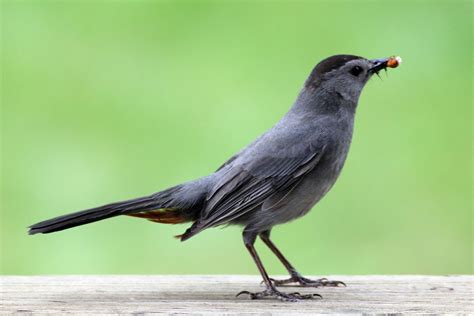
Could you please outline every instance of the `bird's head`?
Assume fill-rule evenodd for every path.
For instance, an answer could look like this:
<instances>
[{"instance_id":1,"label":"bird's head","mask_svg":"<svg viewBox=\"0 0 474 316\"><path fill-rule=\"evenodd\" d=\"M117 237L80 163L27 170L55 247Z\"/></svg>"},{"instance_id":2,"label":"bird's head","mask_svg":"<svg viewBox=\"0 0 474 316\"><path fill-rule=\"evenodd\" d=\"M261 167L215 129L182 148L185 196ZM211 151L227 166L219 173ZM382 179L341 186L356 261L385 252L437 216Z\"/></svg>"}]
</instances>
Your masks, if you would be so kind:
<instances>
[{"instance_id":1,"label":"bird's head","mask_svg":"<svg viewBox=\"0 0 474 316\"><path fill-rule=\"evenodd\" d=\"M393 57L369 60L360 56L348 55L336 55L325 59L316 65L305 83L305 88L312 90L319 90L331 93L334 93L347 100L357 102L361 92L367 81L371 78L373 74L378 74L379 71L388 68L396 68L401 62L400 57Z\"/></svg>"}]
</instances>

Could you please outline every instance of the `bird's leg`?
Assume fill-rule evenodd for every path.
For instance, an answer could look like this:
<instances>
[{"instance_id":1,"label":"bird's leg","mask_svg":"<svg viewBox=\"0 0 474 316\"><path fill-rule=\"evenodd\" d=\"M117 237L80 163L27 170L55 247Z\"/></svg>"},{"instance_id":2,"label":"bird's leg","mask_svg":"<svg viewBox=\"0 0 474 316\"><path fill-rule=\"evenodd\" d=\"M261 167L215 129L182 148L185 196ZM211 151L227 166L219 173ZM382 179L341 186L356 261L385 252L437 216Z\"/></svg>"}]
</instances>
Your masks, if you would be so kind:
<instances>
[{"instance_id":1,"label":"bird's leg","mask_svg":"<svg viewBox=\"0 0 474 316\"><path fill-rule=\"evenodd\" d=\"M284 293L277 290L275 286L272 282L264 268L262 263L254 247L254 243L257 237L257 233L249 231L244 230L243 237L245 245L258 268L263 278L266 288L263 292L256 292L242 291L236 295L248 294L251 299L261 299L267 297L274 297L280 300L285 301L297 301L301 299L310 299L316 297L322 297L318 294L311 294L303 295L297 292L291 293Z\"/></svg>"},{"instance_id":2,"label":"bird's leg","mask_svg":"<svg viewBox=\"0 0 474 316\"><path fill-rule=\"evenodd\" d=\"M341 281L331 281L325 278L313 280L303 277L291 264L283 255L271 240L270 237L270 230L268 230L259 234L262 240L271 250L275 254L285 267L290 275L289 279L280 280L276 280L272 279L271 280L275 286L279 286L291 283L297 283L301 286L306 287L310 287L329 286L336 287L340 285L345 285L345 283Z\"/></svg>"}]
</instances>

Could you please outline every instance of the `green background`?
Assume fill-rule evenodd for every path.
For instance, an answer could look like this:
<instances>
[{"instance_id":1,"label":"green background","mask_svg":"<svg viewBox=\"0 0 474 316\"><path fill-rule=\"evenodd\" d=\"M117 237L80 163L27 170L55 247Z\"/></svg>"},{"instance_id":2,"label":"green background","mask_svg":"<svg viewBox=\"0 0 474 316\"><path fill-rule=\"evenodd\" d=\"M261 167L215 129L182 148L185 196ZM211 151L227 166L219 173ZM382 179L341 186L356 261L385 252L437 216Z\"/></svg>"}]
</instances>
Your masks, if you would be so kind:
<instances>
[{"instance_id":1,"label":"green background","mask_svg":"<svg viewBox=\"0 0 474 316\"><path fill-rule=\"evenodd\" d=\"M430 2L334 2L134 2L91 2L3 1L2 6L2 132L1 269L2 274L257 274L257 270L242 243L240 227L209 229L183 244L171 237L184 231L187 225L161 225L125 216L54 234L27 236L25 227L40 220L118 200L145 195L212 172L221 163L275 123L290 106L313 66L321 59L340 52L375 58L399 55L405 60L401 67L370 81L360 99L352 148L343 173L332 191L304 218L273 229L274 241L303 274L472 274L472 212L471 188L472 166L472 2ZM286 272L260 241L257 245L270 274Z\"/></svg>"}]
</instances>

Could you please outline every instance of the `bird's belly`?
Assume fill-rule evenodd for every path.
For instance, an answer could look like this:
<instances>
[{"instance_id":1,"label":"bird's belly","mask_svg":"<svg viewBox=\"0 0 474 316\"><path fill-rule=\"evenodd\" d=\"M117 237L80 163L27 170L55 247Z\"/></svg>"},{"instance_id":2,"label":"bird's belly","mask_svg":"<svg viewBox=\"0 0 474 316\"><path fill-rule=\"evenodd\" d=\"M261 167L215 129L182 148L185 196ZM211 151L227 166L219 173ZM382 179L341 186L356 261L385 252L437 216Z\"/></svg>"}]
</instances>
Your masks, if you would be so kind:
<instances>
[{"instance_id":1,"label":"bird's belly","mask_svg":"<svg viewBox=\"0 0 474 316\"><path fill-rule=\"evenodd\" d=\"M318 171L308 174L288 195L286 203L280 208L272 210L276 213L281 213L276 216L284 220L281 223L289 221L304 215L311 210L311 209L318 201L324 197L327 192L331 189L337 178L338 174L330 170L323 175Z\"/></svg>"}]
</instances>

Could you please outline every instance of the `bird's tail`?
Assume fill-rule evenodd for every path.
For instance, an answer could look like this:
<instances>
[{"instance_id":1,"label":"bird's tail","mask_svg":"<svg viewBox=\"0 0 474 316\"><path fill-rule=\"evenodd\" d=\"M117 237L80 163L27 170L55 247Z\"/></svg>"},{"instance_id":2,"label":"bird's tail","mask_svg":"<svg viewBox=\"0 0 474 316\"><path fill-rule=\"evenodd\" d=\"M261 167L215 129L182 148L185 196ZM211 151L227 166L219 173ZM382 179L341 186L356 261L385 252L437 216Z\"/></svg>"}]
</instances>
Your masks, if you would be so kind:
<instances>
[{"instance_id":1,"label":"bird's tail","mask_svg":"<svg viewBox=\"0 0 474 316\"><path fill-rule=\"evenodd\" d=\"M195 215L194 207L190 207L184 203L177 201L175 197L180 195L180 185L167 190L148 196L114 203L61 216L40 222L30 226L28 232L30 235L40 233L49 233L59 231L86 224L121 215L127 215L144 218L148 219L155 222L172 224L181 223L193 220ZM195 207L199 206L198 201L193 201Z\"/></svg>"}]
</instances>

